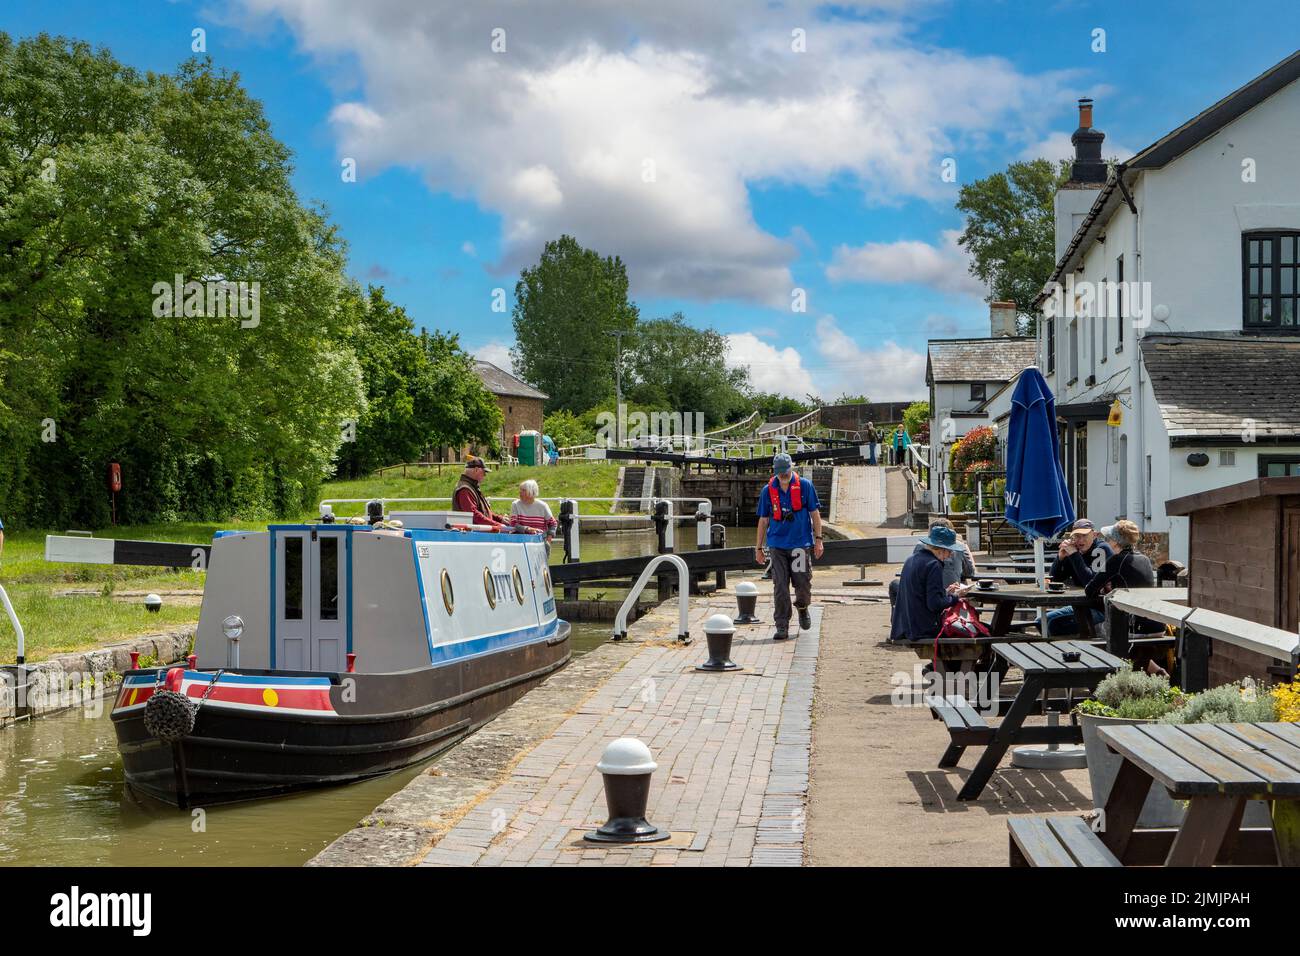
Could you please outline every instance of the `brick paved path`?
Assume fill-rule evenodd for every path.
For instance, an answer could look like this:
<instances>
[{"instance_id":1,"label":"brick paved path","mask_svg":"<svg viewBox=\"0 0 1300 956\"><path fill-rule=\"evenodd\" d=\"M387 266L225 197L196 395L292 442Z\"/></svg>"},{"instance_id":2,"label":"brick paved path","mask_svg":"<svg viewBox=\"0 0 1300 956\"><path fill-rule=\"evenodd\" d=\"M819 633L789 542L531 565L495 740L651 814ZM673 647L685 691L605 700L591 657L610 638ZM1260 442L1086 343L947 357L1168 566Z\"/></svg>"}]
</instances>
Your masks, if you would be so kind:
<instances>
[{"instance_id":1,"label":"brick paved path","mask_svg":"<svg viewBox=\"0 0 1300 956\"><path fill-rule=\"evenodd\" d=\"M813 628L790 642L773 642L771 625L737 629L732 658L746 670L729 674L699 673L693 667L707 657L701 623L709 614L735 612L731 600L705 603L696 598L689 623L696 642L684 648L653 637L674 631L675 601L634 625L632 637L651 640L552 734L524 756L503 783L480 800L426 855L420 865L736 865L801 865L811 732L810 716L822 609L813 605ZM649 797L648 820L674 833L672 841L629 847L610 847L584 843L579 832L596 828L607 819L601 778L595 767L605 746L619 736L635 736L648 745L658 762ZM759 604L759 619L771 619L771 604Z\"/></svg>"}]
</instances>

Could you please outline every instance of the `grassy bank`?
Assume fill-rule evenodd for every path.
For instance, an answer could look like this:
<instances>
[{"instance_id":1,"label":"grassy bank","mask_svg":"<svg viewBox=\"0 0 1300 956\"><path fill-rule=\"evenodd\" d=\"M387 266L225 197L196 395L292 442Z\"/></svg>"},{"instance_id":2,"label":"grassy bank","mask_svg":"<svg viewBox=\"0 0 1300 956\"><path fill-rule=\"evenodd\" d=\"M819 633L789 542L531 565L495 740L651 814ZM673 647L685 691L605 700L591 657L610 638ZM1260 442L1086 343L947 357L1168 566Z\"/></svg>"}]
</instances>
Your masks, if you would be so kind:
<instances>
[{"instance_id":1,"label":"grassy bank","mask_svg":"<svg viewBox=\"0 0 1300 956\"><path fill-rule=\"evenodd\" d=\"M5 586L25 631L27 660L37 661L54 654L97 646L173 625L198 621L198 606L177 606L165 600L162 612L148 615L139 601L113 601L112 592L127 589L155 590L202 589L205 577L203 572L146 567L52 563L44 561L45 536L65 529L8 531L0 564L0 582ZM519 467L493 470L482 484L486 495L516 498L518 483L530 477L538 481L543 497L613 497L619 466L604 462L584 462L554 467ZM440 475L436 469L408 469L407 478L394 471L383 477L326 483L321 498L449 498L460 472L456 466L444 466ZM225 522L182 522L97 529L94 536L143 540L207 543L219 529L263 529L265 522L233 519ZM12 662L16 653L16 635L7 617L0 611L0 662ZM58 596L55 592L70 588L92 588L100 595ZM585 513L608 513L608 504L585 502L580 509ZM363 513L363 505L338 505L335 513L344 516ZM449 507L449 501L410 505L408 509ZM282 519L296 522L316 517L315 510ZM494 509L508 512L508 502Z\"/></svg>"}]
</instances>

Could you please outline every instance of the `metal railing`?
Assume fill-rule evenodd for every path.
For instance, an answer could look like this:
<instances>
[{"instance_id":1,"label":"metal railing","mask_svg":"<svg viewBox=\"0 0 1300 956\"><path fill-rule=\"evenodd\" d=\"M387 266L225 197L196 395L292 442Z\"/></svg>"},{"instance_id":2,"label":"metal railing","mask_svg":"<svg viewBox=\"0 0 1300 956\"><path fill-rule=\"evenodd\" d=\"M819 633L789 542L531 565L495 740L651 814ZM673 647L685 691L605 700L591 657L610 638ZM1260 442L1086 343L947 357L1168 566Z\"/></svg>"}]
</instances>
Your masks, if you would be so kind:
<instances>
[{"instance_id":1,"label":"metal railing","mask_svg":"<svg viewBox=\"0 0 1300 956\"><path fill-rule=\"evenodd\" d=\"M679 607L678 640L684 643L689 643L688 621L690 571L685 561L679 556L672 554L661 554L649 561L630 589L616 615L612 636L614 640L624 640L627 634L627 619L630 610L656 568L665 563L671 564L676 568L678 575Z\"/></svg>"}]
</instances>

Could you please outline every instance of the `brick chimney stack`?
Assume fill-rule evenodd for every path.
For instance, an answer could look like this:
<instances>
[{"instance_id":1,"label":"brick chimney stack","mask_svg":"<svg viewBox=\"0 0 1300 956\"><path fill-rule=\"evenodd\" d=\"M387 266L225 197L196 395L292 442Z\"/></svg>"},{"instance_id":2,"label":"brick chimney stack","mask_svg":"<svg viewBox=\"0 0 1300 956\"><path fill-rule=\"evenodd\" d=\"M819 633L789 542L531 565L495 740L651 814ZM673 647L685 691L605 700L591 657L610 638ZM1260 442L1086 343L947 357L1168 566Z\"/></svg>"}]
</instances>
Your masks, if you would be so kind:
<instances>
[{"instance_id":1,"label":"brick chimney stack","mask_svg":"<svg viewBox=\"0 0 1300 956\"><path fill-rule=\"evenodd\" d=\"M1010 301L995 301L990 303L990 324L992 337L1013 337L1017 335L1017 307L1015 303Z\"/></svg>"},{"instance_id":2,"label":"brick chimney stack","mask_svg":"<svg viewBox=\"0 0 1300 956\"><path fill-rule=\"evenodd\" d=\"M1075 155L1071 172L1070 182L1078 184L1103 184L1106 180L1106 165L1101 156L1101 146L1106 134L1093 128L1093 101L1089 98L1082 98L1078 100L1079 114L1079 128L1072 134L1071 141L1075 148Z\"/></svg>"}]
</instances>

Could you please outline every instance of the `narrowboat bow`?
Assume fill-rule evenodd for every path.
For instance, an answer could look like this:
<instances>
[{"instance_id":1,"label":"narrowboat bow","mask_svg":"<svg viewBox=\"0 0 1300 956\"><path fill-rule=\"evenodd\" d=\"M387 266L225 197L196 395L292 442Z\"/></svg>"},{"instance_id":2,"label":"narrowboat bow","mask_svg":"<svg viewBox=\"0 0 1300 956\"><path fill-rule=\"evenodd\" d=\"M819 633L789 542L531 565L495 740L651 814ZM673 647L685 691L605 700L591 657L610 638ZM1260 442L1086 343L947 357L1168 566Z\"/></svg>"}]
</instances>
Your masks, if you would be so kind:
<instances>
[{"instance_id":1,"label":"narrowboat bow","mask_svg":"<svg viewBox=\"0 0 1300 956\"><path fill-rule=\"evenodd\" d=\"M539 536L497 533L468 526L470 515L453 512L407 512L365 523L273 524L264 532L219 532L213 542L193 658L187 666L129 670L111 714L128 784L137 791L183 808L263 797L389 773L445 750L485 723L570 659L569 624L557 617L545 546Z\"/></svg>"}]
</instances>

